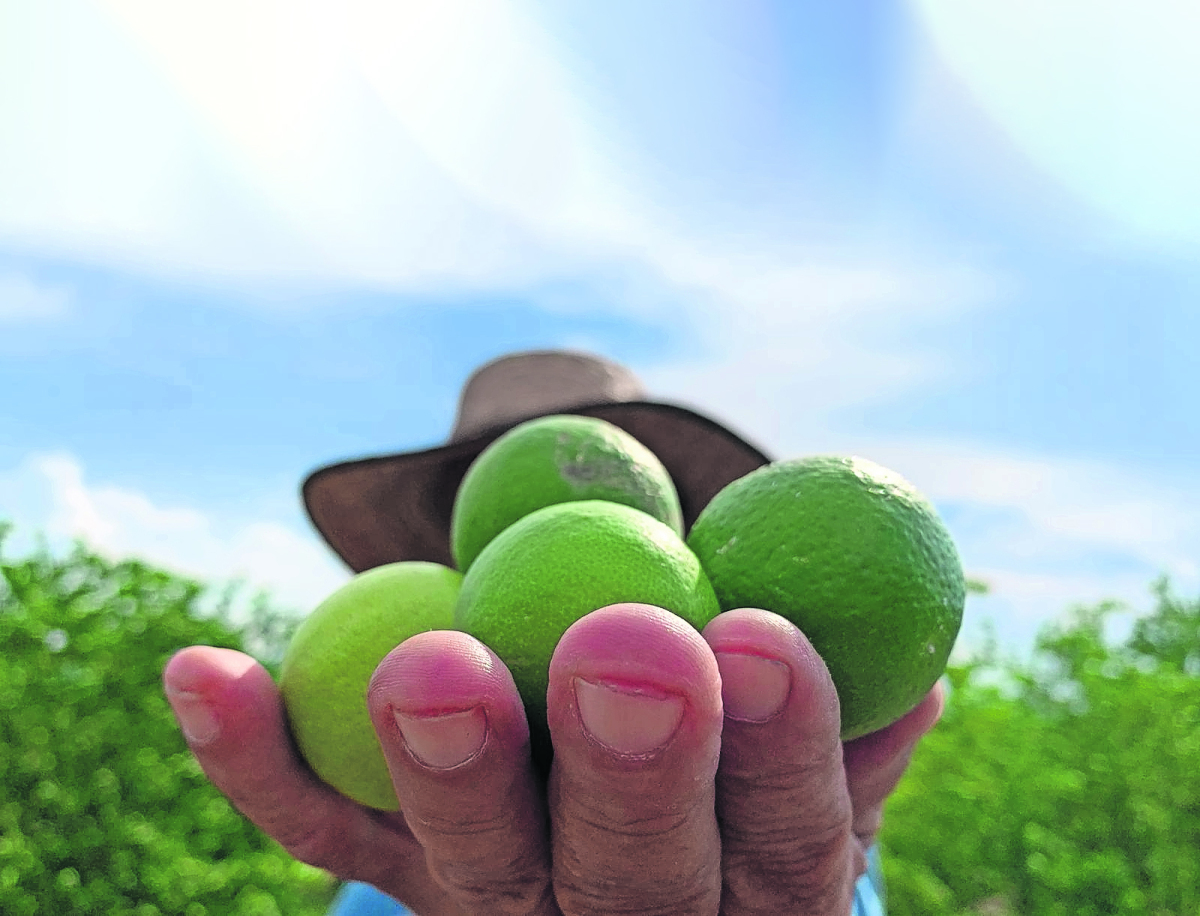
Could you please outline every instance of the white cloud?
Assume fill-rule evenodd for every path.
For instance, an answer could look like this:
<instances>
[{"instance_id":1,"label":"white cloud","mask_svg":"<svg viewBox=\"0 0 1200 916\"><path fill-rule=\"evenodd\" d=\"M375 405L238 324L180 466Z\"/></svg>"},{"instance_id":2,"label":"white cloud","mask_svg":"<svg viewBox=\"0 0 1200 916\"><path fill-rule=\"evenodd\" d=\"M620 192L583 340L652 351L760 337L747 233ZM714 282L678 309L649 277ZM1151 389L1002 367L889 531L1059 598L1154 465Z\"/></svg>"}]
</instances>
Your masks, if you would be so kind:
<instances>
[{"instance_id":1,"label":"white cloud","mask_svg":"<svg viewBox=\"0 0 1200 916\"><path fill-rule=\"evenodd\" d=\"M159 506L144 493L110 485L89 483L79 461L67 453L32 455L11 471L0 474L0 503L26 537L35 529L59 546L78 538L105 556L116 559L137 557L210 584L244 581L253 590L266 589L277 606L306 614L349 577L314 536L278 521L220 518L191 506Z\"/></svg>"},{"instance_id":2,"label":"white cloud","mask_svg":"<svg viewBox=\"0 0 1200 916\"><path fill-rule=\"evenodd\" d=\"M25 275L12 271L0 272L0 323L60 318L67 314L72 298L71 293L63 287L42 285Z\"/></svg>"},{"instance_id":3,"label":"white cloud","mask_svg":"<svg viewBox=\"0 0 1200 916\"><path fill-rule=\"evenodd\" d=\"M734 419L737 429L776 455L837 449L840 440L830 432L834 413L842 408L888 398L961 370L944 356L911 345L914 329L952 314L984 307L1004 281L968 264L914 258L905 261L876 252L818 248L766 249L756 254L740 254L721 247L690 249L673 244L663 248L663 273L683 291L694 291L693 322L702 344L701 352L691 360L647 366L642 371L650 391L673 400L701 404L718 415Z\"/></svg>"},{"instance_id":4,"label":"white cloud","mask_svg":"<svg viewBox=\"0 0 1200 916\"><path fill-rule=\"evenodd\" d=\"M0 8L0 76L0 114L12 138L0 150L0 237L77 256L193 275L378 284L399 289L528 285L586 265L634 264L679 289L717 297L754 313L760 325L791 308L812 311L866 307L924 311L907 274L859 252L788 250L768 228L755 238L726 238L697 226L677 227L606 122L572 89L578 78L563 50L517 2L450 0L440 3L318 0L300 5L267 0L225 0L196 7L131 0L49 0L32 11Z\"/></svg>"},{"instance_id":5,"label":"white cloud","mask_svg":"<svg viewBox=\"0 0 1200 916\"><path fill-rule=\"evenodd\" d=\"M457 0L436 4L375 2L286 4L261 0L190 7L125 0L49 0L32 10L0 3L0 118L8 128L0 156L0 235L38 248L161 271L212 276L382 284L400 288L518 284L554 271L585 248L625 246L640 233L635 209L586 114L565 88L565 74L544 36L510 4Z\"/></svg>"},{"instance_id":6,"label":"white cloud","mask_svg":"<svg viewBox=\"0 0 1200 916\"><path fill-rule=\"evenodd\" d=\"M818 248L766 227L755 237L727 235L712 226L679 226L598 116L576 92L570 59L520 3L470 0L285 4L272 0L225 0L199 8L137 0L49 0L37 13L0 14L0 31L23 36L6 62L0 55L0 83L24 87L7 101L0 87L0 114L21 141L0 156L0 233L94 257L204 275L381 285L394 289L527 289L544 280L611 267L649 277L660 293L642 300L616 295L610 308L676 324L721 355L702 366L707 377L722 379L705 402L738 405L755 435L771 443L784 434L748 395L775 383L815 415L936 377L948 368L938 360L853 331L923 320L977 304L995 280L940 256L922 264L854 242ZM662 367L651 380L666 394L684 393L698 366ZM63 18L87 26L73 31L54 27ZM46 107L62 113L52 123L37 113Z\"/></svg>"},{"instance_id":7,"label":"white cloud","mask_svg":"<svg viewBox=\"0 0 1200 916\"><path fill-rule=\"evenodd\" d=\"M1013 0L1002 5L988 0L917 0L913 5L939 54L973 99L1025 156L1089 206L1156 240L1174 239L1192 253L1200 239L1200 181L1194 164L1200 156L1200 104L1195 90L1200 74L1192 39L1200 25L1200 7L1190 0L1144 3L1133 0L1109 0L1100 6L1086 0ZM947 118L926 133L939 146L958 133L960 125Z\"/></svg>"},{"instance_id":8,"label":"white cloud","mask_svg":"<svg viewBox=\"0 0 1200 916\"><path fill-rule=\"evenodd\" d=\"M1187 479L1172 483L1150 477L1144 469L1119 466L1092 460L1045 457L947 441L862 443L882 462L908 475L937 502L976 508L981 511L998 510L1016 513L1023 535L1013 539L1006 530L993 548L1003 547L1011 554L1043 559L1058 557L1068 560L1088 550L1101 551L1189 579L1196 575L1195 557L1200 554L1200 495Z\"/></svg>"}]
</instances>

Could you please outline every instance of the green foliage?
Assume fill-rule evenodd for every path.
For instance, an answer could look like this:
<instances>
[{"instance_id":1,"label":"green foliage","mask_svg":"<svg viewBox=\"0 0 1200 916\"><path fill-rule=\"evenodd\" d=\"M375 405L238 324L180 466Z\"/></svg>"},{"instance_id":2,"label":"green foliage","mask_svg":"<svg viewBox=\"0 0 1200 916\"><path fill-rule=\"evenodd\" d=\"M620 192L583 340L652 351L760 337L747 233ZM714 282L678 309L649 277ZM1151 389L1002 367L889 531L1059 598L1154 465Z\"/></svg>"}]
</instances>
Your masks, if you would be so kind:
<instances>
[{"instance_id":1,"label":"green foliage","mask_svg":"<svg viewBox=\"0 0 1200 916\"><path fill-rule=\"evenodd\" d=\"M1200 676L1200 616L1195 602L1182 601L1173 594L1166 579L1160 579L1153 588L1158 604L1156 614L1137 621L1129 645L1131 649L1187 674Z\"/></svg>"},{"instance_id":2,"label":"green foliage","mask_svg":"<svg viewBox=\"0 0 1200 916\"><path fill-rule=\"evenodd\" d=\"M1103 636L1115 605L1079 609L1066 625L1046 630L1027 664L1000 660L993 651L947 673L952 693L944 720L922 743L888 809L882 838L891 916L1098 916L1102 914L1200 916L1200 600L1182 600L1162 581L1155 584L1156 612L1136 622L1127 641L1113 646ZM230 624L231 592L218 603L225 613L200 614L201 586L137 562L111 563L79 547L63 558L41 550L19 560L0 559L0 642L6 655L0 670L0 913L188 914L323 914L334 889L326 874L297 863L239 815L208 783L182 741L160 688L161 669L174 650L193 643L241 648L269 661L278 659L293 623L260 599L247 626Z\"/></svg>"},{"instance_id":3,"label":"green foliage","mask_svg":"<svg viewBox=\"0 0 1200 916\"><path fill-rule=\"evenodd\" d=\"M6 655L0 671L0 912L14 916L37 913L170 914L312 914L323 912L333 890L326 874L298 863L243 819L206 780L183 742L161 691L161 669L173 651L190 643L242 648L248 635L267 640L281 637L279 620L263 613L247 633L219 616L197 614L200 586L137 562L111 563L79 547L61 559L42 549L20 560L0 560L0 642Z\"/></svg>"},{"instance_id":4,"label":"green foliage","mask_svg":"<svg viewBox=\"0 0 1200 916\"><path fill-rule=\"evenodd\" d=\"M1200 915L1200 679L1196 660L1200 645L1200 601L1181 601L1162 581L1156 585L1157 611L1137 623L1128 641L1113 647L1104 638L1106 621L1119 609L1111 604L1077 610L1068 624L1045 630L1030 664L1002 663L991 654L949 673L953 688L944 721L919 746L909 772L889 804L883 837L891 916L1115 914Z\"/></svg>"}]
</instances>

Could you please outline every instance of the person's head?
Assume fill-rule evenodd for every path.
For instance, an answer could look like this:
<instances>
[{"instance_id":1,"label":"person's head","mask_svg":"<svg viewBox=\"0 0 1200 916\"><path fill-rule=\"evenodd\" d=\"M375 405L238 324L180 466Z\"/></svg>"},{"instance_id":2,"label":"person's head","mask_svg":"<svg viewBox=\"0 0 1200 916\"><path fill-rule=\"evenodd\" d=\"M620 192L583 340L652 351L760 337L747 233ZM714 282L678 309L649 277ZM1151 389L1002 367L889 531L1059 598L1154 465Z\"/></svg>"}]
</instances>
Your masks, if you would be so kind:
<instances>
[{"instance_id":1,"label":"person's head","mask_svg":"<svg viewBox=\"0 0 1200 916\"><path fill-rule=\"evenodd\" d=\"M303 484L303 499L311 521L330 546L356 572L395 561L426 560L451 565L449 533L452 504L460 481L474 458L504 431L525 420L550 414L567 413L598 417L626 430L658 456L676 483L686 526L721 487L769 461L764 453L718 423L686 407L647 399L639 381L629 369L606 359L582 352L553 350L518 353L496 359L475 370L464 386L448 443L424 450L345 461L315 470Z\"/></svg>"}]
</instances>

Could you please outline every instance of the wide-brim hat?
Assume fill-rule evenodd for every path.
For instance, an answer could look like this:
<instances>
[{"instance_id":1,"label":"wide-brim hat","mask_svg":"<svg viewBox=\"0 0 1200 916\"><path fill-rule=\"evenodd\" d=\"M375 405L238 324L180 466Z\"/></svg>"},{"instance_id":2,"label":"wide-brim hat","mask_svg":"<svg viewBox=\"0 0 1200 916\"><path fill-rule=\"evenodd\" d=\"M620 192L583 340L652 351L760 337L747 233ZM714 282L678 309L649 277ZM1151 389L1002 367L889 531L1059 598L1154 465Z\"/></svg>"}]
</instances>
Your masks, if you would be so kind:
<instances>
[{"instance_id":1,"label":"wide-brim hat","mask_svg":"<svg viewBox=\"0 0 1200 916\"><path fill-rule=\"evenodd\" d=\"M639 380L627 368L592 354L567 351L534 351L503 357L476 369L462 390L454 426L447 444L422 450L350 460L316 469L305 481L301 490L308 515L321 536L355 573L396 561L423 560L452 565L449 532L453 501L467 468L487 445L517 423L539 416L561 413L598 417L624 429L658 456L676 484L686 527L721 487L770 461L764 452L721 424L683 405L647 400Z\"/></svg>"}]
</instances>

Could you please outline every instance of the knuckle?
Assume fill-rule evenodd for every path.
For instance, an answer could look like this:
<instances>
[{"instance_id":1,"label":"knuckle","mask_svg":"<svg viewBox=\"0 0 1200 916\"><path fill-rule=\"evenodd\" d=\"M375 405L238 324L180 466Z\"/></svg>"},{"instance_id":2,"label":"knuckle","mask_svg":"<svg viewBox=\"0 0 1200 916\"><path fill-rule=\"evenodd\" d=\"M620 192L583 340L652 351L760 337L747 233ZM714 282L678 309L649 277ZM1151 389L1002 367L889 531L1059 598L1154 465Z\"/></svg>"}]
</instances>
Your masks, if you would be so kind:
<instances>
[{"instance_id":1,"label":"knuckle","mask_svg":"<svg viewBox=\"0 0 1200 916\"><path fill-rule=\"evenodd\" d=\"M549 882L541 875L526 874L516 875L490 870L482 872L468 866L444 864L431 867L431 873L435 881L448 891L470 911L505 914L526 914L545 911L546 904L551 895Z\"/></svg>"},{"instance_id":2,"label":"knuckle","mask_svg":"<svg viewBox=\"0 0 1200 916\"><path fill-rule=\"evenodd\" d=\"M451 812L426 809L411 810L405 809L404 816L411 830L419 837L439 837L452 840L467 837L474 839L484 839L506 833L511 823L508 813L497 809L487 811L480 809L475 811L456 809Z\"/></svg>"},{"instance_id":3,"label":"knuckle","mask_svg":"<svg viewBox=\"0 0 1200 916\"><path fill-rule=\"evenodd\" d=\"M852 829L853 817L848 793L830 787L831 760L820 757L750 776L733 774L723 785L720 808L724 855L723 876L726 907L736 912L838 912L844 903L847 911L856 869L855 851L862 852Z\"/></svg>"},{"instance_id":4,"label":"knuckle","mask_svg":"<svg viewBox=\"0 0 1200 916\"><path fill-rule=\"evenodd\" d=\"M431 810L419 814L405 811L405 815L410 829L425 847L426 863L432 878L470 911L521 914L544 912L550 892L549 867L537 847L513 841L511 817L505 812L497 811L474 817L458 812L452 817Z\"/></svg>"},{"instance_id":5,"label":"knuckle","mask_svg":"<svg viewBox=\"0 0 1200 916\"><path fill-rule=\"evenodd\" d=\"M587 805L580 807L575 816L581 824L611 838L612 842L624 844L641 843L658 840L664 841L686 829L695 814L693 810L684 808L642 812L631 809L615 808L605 805Z\"/></svg>"},{"instance_id":6,"label":"knuckle","mask_svg":"<svg viewBox=\"0 0 1200 916\"><path fill-rule=\"evenodd\" d=\"M719 887L709 888L700 883L680 888L670 882L657 884L653 890L640 886L631 890L627 879L583 885L572 882L556 883L556 898L565 916L600 916L607 913L616 916L716 916L720 906Z\"/></svg>"},{"instance_id":7,"label":"knuckle","mask_svg":"<svg viewBox=\"0 0 1200 916\"><path fill-rule=\"evenodd\" d=\"M343 830L332 824L311 825L303 824L278 825L268 831L291 856L304 863L341 875L352 874L354 863L349 851L353 848Z\"/></svg>"},{"instance_id":8,"label":"knuckle","mask_svg":"<svg viewBox=\"0 0 1200 916\"><path fill-rule=\"evenodd\" d=\"M236 781L228 778L213 780L227 800L244 817L280 845L293 857L305 863L343 876L350 857L347 852L351 845L345 830L339 821L321 818L295 804L294 800L274 786L251 780Z\"/></svg>"},{"instance_id":9,"label":"knuckle","mask_svg":"<svg viewBox=\"0 0 1200 916\"><path fill-rule=\"evenodd\" d=\"M691 916L715 916L720 906L720 853L710 796L707 808L696 804L646 811L596 803L578 806L572 813L571 829L559 834L554 857L554 883L557 900L565 914L621 914ZM709 821L708 830L699 826Z\"/></svg>"},{"instance_id":10,"label":"knuckle","mask_svg":"<svg viewBox=\"0 0 1200 916\"><path fill-rule=\"evenodd\" d=\"M774 823L751 830L741 830L728 837L723 876L727 900L735 901L748 912L758 912L764 901L771 901L769 909L762 912L835 912L843 899L847 898L856 875L853 854L860 847L844 823L829 823L822 827L798 830L796 822L777 818ZM749 905L749 901L757 901L757 907Z\"/></svg>"}]
</instances>

